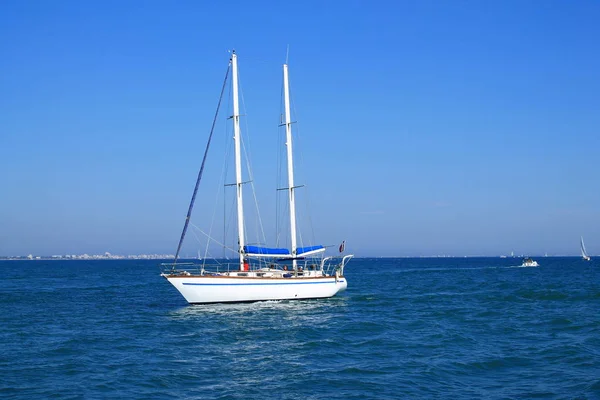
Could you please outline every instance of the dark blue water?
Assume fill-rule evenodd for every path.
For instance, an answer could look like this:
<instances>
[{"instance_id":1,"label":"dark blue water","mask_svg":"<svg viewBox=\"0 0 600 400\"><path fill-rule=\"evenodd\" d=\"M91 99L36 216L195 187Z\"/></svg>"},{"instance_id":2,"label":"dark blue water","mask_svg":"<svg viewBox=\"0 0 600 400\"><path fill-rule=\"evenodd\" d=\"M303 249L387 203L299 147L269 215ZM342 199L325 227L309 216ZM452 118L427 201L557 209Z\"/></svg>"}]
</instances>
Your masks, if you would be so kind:
<instances>
[{"instance_id":1,"label":"dark blue water","mask_svg":"<svg viewBox=\"0 0 600 400\"><path fill-rule=\"evenodd\" d=\"M176 290L161 277L155 261L0 261L0 399L103 399L107 398L150 399L394 399L405 398L498 399L503 398L600 399L600 264L573 258L539 258L540 268L514 268L521 260L485 258L447 259L353 259L346 271L350 289L337 297L319 301L257 303L237 305L188 306Z\"/></svg>"}]
</instances>

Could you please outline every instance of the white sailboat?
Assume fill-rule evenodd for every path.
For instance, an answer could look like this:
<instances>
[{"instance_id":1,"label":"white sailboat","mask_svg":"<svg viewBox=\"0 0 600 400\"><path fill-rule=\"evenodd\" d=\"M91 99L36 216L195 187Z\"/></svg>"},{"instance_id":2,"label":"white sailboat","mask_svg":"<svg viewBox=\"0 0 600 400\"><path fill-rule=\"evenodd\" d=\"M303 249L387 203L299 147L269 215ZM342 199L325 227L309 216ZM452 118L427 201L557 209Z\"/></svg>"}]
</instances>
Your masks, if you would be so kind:
<instances>
[{"instance_id":1,"label":"white sailboat","mask_svg":"<svg viewBox=\"0 0 600 400\"><path fill-rule=\"evenodd\" d=\"M232 302L248 302L270 300L290 300L324 298L332 297L347 288L347 281L344 275L344 268L353 255L344 255L345 241L339 246L339 254L334 257L325 257L326 247L321 245L299 246L297 234L296 219L295 190L300 186L295 186L292 144L292 124L290 110L290 100L287 63L283 65L285 127L287 154L287 189L289 204L290 244L292 249L263 247L247 244L245 233L242 172L240 118L238 94L238 77L237 56L234 51L230 60L233 108L234 152L236 182L237 234L237 246L235 250L239 255L239 261L233 264L217 263L213 265L185 263L177 263L178 256L185 233L204 166L203 162L190 206L174 263L164 264L162 274L183 296L191 304L223 303Z\"/></svg>"},{"instance_id":2,"label":"white sailboat","mask_svg":"<svg viewBox=\"0 0 600 400\"><path fill-rule=\"evenodd\" d=\"M583 238L581 235L580 242L581 252L583 260L588 261L592 260L591 259L591 258L587 253L585 247L584 240L583 242Z\"/></svg>"}]
</instances>

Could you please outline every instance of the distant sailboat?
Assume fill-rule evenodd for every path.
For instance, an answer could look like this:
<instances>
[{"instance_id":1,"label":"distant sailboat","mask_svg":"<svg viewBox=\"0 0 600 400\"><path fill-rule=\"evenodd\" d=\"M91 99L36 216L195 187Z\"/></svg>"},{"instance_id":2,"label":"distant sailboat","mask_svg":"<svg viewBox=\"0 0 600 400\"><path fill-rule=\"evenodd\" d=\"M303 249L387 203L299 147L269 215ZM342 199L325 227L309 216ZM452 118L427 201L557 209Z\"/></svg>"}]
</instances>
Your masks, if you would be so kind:
<instances>
[{"instance_id":1,"label":"distant sailboat","mask_svg":"<svg viewBox=\"0 0 600 400\"><path fill-rule=\"evenodd\" d=\"M581 252L583 260L588 261L592 260L591 259L591 257L587 254L582 235L580 241Z\"/></svg>"}]
</instances>

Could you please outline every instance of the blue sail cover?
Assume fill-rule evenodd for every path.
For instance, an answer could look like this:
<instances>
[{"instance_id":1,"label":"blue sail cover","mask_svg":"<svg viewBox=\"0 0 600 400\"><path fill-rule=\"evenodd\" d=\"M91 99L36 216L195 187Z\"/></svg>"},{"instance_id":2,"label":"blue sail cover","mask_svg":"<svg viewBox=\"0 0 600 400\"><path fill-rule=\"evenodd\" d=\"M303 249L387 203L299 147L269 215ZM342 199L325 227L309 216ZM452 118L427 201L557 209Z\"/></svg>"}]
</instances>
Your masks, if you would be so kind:
<instances>
[{"instance_id":1,"label":"blue sail cover","mask_svg":"<svg viewBox=\"0 0 600 400\"><path fill-rule=\"evenodd\" d=\"M248 254L272 255L289 255L290 253L288 249L282 248L268 248L256 246L244 246L243 251Z\"/></svg>"},{"instance_id":2,"label":"blue sail cover","mask_svg":"<svg viewBox=\"0 0 600 400\"><path fill-rule=\"evenodd\" d=\"M318 246L310 246L306 247L298 248L296 252L297 256L299 256L306 253L311 252L318 250L324 249L324 246L320 245L316 245Z\"/></svg>"}]
</instances>

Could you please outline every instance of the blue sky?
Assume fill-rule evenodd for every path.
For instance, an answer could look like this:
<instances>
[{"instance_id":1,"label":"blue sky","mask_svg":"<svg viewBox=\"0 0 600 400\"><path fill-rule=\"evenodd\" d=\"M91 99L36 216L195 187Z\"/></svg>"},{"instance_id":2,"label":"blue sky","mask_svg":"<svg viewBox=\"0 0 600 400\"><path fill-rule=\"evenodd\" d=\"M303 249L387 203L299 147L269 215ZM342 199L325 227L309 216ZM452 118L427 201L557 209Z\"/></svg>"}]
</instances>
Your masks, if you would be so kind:
<instances>
[{"instance_id":1,"label":"blue sky","mask_svg":"<svg viewBox=\"0 0 600 400\"><path fill-rule=\"evenodd\" d=\"M238 51L245 107L244 128L251 132L254 172L266 176L259 186L262 196L271 196L275 175L270 176L280 110L281 68L289 44L292 88L303 160L299 177L306 185L315 235L325 245L347 240L347 249L359 256L547 254L578 254L579 235L584 235L589 253L600 254L600 190L596 189L600 142L600 3L593 1L402 1L292 2L40 1L1 1L0 7L0 255L104 253L171 253L175 251L231 49ZM196 251L193 240L184 250L193 255ZM270 214L268 201L262 216Z\"/></svg>"}]
</instances>

